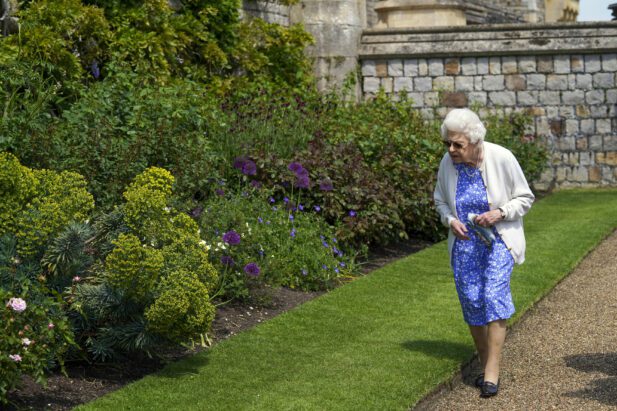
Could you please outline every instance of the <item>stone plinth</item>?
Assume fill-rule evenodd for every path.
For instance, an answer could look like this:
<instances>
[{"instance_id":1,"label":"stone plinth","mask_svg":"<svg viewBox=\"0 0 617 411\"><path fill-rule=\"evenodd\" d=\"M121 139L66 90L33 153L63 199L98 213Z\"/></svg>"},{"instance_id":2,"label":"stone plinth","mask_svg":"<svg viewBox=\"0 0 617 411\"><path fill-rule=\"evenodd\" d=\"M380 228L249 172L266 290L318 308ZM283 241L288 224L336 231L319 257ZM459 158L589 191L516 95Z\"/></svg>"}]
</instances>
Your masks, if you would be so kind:
<instances>
[{"instance_id":1,"label":"stone plinth","mask_svg":"<svg viewBox=\"0 0 617 411\"><path fill-rule=\"evenodd\" d=\"M466 25L465 7L459 0L388 0L379 2L375 5L375 9L378 15L378 22L375 28L402 28L425 27L454 26L462 26Z\"/></svg>"}]
</instances>

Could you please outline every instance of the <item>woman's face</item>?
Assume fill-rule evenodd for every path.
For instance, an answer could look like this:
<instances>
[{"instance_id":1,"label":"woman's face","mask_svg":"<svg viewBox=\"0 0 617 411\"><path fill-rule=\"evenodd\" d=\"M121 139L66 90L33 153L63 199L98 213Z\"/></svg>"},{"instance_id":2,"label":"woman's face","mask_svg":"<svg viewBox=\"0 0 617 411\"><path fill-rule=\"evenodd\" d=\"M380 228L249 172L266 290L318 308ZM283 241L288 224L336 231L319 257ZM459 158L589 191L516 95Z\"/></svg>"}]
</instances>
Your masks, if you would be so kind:
<instances>
[{"instance_id":1,"label":"woman's face","mask_svg":"<svg viewBox=\"0 0 617 411\"><path fill-rule=\"evenodd\" d=\"M448 138L444 142L454 163L468 163L473 164L474 160L475 150L476 145L471 145L469 138L460 132L448 131Z\"/></svg>"}]
</instances>

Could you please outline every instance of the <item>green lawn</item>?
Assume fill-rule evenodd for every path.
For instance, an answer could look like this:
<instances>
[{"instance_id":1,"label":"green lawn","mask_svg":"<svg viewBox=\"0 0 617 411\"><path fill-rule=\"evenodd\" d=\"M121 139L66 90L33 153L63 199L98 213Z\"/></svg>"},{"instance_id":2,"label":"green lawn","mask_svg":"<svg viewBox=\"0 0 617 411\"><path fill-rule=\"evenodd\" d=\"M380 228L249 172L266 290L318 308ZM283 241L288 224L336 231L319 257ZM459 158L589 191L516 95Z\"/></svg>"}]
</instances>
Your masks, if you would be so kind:
<instances>
[{"instance_id":1,"label":"green lawn","mask_svg":"<svg viewBox=\"0 0 617 411\"><path fill-rule=\"evenodd\" d=\"M448 262L446 244L443 242L382 268L246 332L218 344L209 351L171 365L158 374L150 376L77 409L84 410L344 410L407 410L438 384L450 378L473 353L473 344L463 321ZM514 268L512 285L517 311L514 321L575 267L578 262L617 226L617 190L573 190L559 192L535 204L525 221L528 244L526 264Z\"/></svg>"}]
</instances>

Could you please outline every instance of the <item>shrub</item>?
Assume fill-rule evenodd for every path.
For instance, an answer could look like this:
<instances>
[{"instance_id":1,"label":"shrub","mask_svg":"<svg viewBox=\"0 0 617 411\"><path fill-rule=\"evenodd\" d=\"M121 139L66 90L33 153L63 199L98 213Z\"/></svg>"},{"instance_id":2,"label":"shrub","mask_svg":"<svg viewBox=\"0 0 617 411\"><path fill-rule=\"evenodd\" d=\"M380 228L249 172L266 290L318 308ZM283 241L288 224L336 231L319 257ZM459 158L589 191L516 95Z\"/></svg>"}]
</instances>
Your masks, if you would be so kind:
<instances>
[{"instance_id":1,"label":"shrub","mask_svg":"<svg viewBox=\"0 0 617 411\"><path fill-rule=\"evenodd\" d=\"M214 309L209 296L218 280L218 274L209 262L206 248L199 236L197 224L188 216L171 207L173 178L169 172L153 166L137 176L124 193L125 203L97 220L95 226L96 234L92 244L100 249L100 265L94 266L94 275L73 288L71 295L73 318L80 344L86 348L95 359L105 361L130 353L151 353L153 349L163 344L180 343L202 338L208 331L214 316Z\"/></svg>"},{"instance_id":2,"label":"shrub","mask_svg":"<svg viewBox=\"0 0 617 411\"><path fill-rule=\"evenodd\" d=\"M4 201L0 205L0 236L6 234L14 234L17 240L17 249L20 257L27 257L37 255L41 256L50 240L72 221L82 221L86 219L93 208L93 197L85 190L86 183L82 176L71 172L62 172L58 173L47 170L32 170L20 164L16 157L8 153L0 153L0 193Z\"/></svg>"},{"instance_id":3,"label":"shrub","mask_svg":"<svg viewBox=\"0 0 617 411\"><path fill-rule=\"evenodd\" d=\"M138 77L131 75L126 77L97 83L57 121L56 126L48 137L55 144L49 154L51 166L55 169L70 169L78 172L86 177L98 203L107 209L120 200L122 191L135 176L151 166L164 167L175 175L177 195L190 199L200 187L206 185L213 171L212 148L208 136L222 126L223 120L212 96L208 94L202 85L183 80L175 81L166 86L155 86L142 83Z\"/></svg>"},{"instance_id":4,"label":"shrub","mask_svg":"<svg viewBox=\"0 0 617 411\"><path fill-rule=\"evenodd\" d=\"M45 384L47 372L58 366L63 367L63 358L70 346L74 344L69 324L63 312L63 308L58 299L47 296L48 291L38 279L31 280L31 268L28 263L17 258L15 252L15 240L6 234L0 240L0 331L2 335L0 342L0 404L6 404L8 392L19 385L22 375L29 375L38 383Z\"/></svg>"}]
</instances>

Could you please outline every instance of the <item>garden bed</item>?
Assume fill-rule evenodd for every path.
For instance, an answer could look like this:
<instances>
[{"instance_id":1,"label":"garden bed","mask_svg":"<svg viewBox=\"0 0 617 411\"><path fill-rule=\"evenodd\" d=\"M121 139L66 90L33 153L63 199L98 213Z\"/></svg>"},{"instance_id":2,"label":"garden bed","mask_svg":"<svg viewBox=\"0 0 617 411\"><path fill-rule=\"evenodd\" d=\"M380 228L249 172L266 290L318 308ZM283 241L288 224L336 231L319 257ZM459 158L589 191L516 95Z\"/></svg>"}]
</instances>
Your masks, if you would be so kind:
<instances>
[{"instance_id":1,"label":"garden bed","mask_svg":"<svg viewBox=\"0 0 617 411\"><path fill-rule=\"evenodd\" d=\"M200 351L200 346L193 349L180 349L163 353L160 359L129 359L122 363L104 364L68 363L66 368L68 376L57 373L49 377L47 387L43 388L28 377L23 378L23 386L8 397L14 403L8 410L26 409L41 410L69 410L80 404L85 403L159 370L168 363ZM251 328L260 323L276 316L320 295L325 292L306 292L281 288L279 289L264 289L259 293L261 297L259 303L229 304L219 306L212 327L212 340L214 344L236 334ZM409 240L372 250L366 260L362 262L362 273L366 274L395 260L420 250L432 244L428 241L415 238Z\"/></svg>"}]
</instances>

